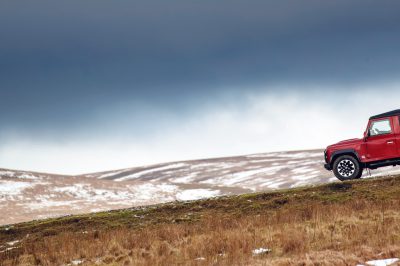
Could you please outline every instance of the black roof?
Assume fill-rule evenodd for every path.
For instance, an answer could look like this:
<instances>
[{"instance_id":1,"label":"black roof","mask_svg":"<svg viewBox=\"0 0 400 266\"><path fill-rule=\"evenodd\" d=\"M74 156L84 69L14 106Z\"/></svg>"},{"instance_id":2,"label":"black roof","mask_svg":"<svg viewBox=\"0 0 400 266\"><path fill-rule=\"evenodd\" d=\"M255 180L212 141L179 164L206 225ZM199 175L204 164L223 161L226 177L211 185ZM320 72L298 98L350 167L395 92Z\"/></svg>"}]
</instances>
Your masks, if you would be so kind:
<instances>
[{"instance_id":1,"label":"black roof","mask_svg":"<svg viewBox=\"0 0 400 266\"><path fill-rule=\"evenodd\" d=\"M370 117L370 119L376 119L389 117L393 116L400 115L400 109L396 109L398 110L395 110L381 114Z\"/></svg>"}]
</instances>

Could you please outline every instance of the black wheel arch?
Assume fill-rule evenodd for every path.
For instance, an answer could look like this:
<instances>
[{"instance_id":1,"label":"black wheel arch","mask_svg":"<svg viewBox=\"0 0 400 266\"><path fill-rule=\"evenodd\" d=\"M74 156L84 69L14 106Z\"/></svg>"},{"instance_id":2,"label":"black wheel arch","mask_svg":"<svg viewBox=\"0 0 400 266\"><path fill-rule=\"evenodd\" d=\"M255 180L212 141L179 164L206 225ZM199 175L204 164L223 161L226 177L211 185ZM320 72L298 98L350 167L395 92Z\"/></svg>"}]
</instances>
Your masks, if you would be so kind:
<instances>
[{"instance_id":1,"label":"black wheel arch","mask_svg":"<svg viewBox=\"0 0 400 266\"><path fill-rule=\"evenodd\" d=\"M343 150L339 150L332 153L330 162L330 166L333 167L333 165L336 159L340 157L340 156L347 155L354 157L360 164L361 167L365 167L366 166L362 163L358 154L354 149L345 149Z\"/></svg>"}]
</instances>

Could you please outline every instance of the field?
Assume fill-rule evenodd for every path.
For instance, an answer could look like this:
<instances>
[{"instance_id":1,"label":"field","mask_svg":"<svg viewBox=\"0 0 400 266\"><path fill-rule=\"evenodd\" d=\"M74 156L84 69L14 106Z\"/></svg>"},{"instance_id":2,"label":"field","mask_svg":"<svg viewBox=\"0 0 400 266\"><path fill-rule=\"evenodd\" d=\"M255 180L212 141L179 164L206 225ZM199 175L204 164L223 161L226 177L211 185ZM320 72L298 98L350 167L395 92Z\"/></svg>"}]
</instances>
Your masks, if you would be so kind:
<instances>
[{"instance_id":1,"label":"field","mask_svg":"<svg viewBox=\"0 0 400 266\"><path fill-rule=\"evenodd\" d=\"M0 225L12 224L73 214L81 214L142 206L176 201L194 200L216 196L222 196L271 191L333 182L338 180L329 172L323 168L323 150L310 150L305 151L274 152L221 158L213 158L198 160L173 162L115 170L111 171L72 176L5 169L0 169L0 221ZM399 167L385 167L372 172L372 176L382 176L400 174ZM364 178L370 175L365 171Z\"/></svg>"},{"instance_id":2,"label":"field","mask_svg":"<svg viewBox=\"0 0 400 266\"><path fill-rule=\"evenodd\" d=\"M120 210L42 220L0 227L0 265L183 265L351 265L364 264L369 260L400 257L400 176L391 176L386 178L366 179L342 183L336 183L271 192L247 194L184 202L177 202Z\"/></svg>"}]
</instances>

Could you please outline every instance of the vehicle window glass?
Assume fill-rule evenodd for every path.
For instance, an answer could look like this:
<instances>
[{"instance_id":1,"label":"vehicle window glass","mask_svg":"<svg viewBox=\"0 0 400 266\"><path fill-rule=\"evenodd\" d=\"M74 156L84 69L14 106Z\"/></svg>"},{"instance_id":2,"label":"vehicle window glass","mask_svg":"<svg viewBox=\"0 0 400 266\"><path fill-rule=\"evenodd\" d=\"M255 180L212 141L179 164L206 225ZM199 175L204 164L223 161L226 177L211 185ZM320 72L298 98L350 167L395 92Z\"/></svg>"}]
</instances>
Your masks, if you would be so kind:
<instances>
[{"instance_id":1,"label":"vehicle window glass","mask_svg":"<svg viewBox=\"0 0 400 266\"><path fill-rule=\"evenodd\" d=\"M389 119L385 119L385 120L374 121L371 126L370 129L370 134L371 136L375 136L379 135L388 134L392 132L392 130Z\"/></svg>"}]
</instances>

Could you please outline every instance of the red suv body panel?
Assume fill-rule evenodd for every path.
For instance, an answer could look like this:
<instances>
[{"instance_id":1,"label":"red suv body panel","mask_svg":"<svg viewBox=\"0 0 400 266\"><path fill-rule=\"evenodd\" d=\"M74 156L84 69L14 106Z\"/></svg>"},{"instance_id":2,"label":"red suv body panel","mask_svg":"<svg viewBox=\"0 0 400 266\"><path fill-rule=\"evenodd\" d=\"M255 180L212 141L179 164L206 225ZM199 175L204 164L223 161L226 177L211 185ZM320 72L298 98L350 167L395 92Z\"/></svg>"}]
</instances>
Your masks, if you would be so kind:
<instances>
[{"instance_id":1,"label":"red suv body panel","mask_svg":"<svg viewBox=\"0 0 400 266\"><path fill-rule=\"evenodd\" d=\"M342 155L351 155L357 158L364 168L369 168L374 169L383 166L400 164L400 110L396 110L394 111L371 117L364 135L364 139L353 139L342 141L327 147L325 151L325 167L327 170L331 170L335 159ZM380 131L380 127L374 125L383 125L387 127L385 131Z\"/></svg>"},{"instance_id":2,"label":"red suv body panel","mask_svg":"<svg viewBox=\"0 0 400 266\"><path fill-rule=\"evenodd\" d=\"M399 121L398 117L391 117L387 118L375 119L369 121L368 128L370 128L372 123L384 120L389 119L392 129L392 133L375 136L370 136L366 139L365 143L366 147L365 156L365 162L376 161L394 158L399 157L397 145L398 141L397 141L399 134L398 135L399 129L399 125L398 121Z\"/></svg>"}]
</instances>

